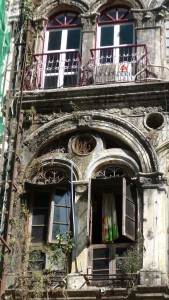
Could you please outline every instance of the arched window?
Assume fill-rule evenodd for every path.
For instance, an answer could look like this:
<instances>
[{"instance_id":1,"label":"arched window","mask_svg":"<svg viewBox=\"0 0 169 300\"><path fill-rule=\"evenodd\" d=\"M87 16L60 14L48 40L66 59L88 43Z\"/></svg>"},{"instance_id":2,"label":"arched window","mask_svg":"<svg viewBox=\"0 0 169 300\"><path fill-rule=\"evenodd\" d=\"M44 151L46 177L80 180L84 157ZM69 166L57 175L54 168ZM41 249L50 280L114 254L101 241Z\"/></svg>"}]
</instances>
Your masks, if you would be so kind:
<instances>
[{"instance_id":1,"label":"arched window","mask_svg":"<svg viewBox=\"0 0 169 300\"><path fill-rule=\"evenodd\" d=\"M96 172L92 177L90 190L91 194L89 198L91 210L89 212L89 240L90 244L89 251L89 264L92 269L93 276L100 276L100 274L112 274L120 271L115 263L116 255L122 255L136 240L137 214L138 205L136 184L135 184L131 177L131 171L119 165L107 165Z\"/></svg>"},{"instance_id":2,"label":"arched window","mask_svg":"<svg viewBox=\"0 0 169 300\"><path fill-rule=\"evenodd\" d=\"M80 57L81 45L81 30L80 21L77 14L72 12L65 12L60 14L50 17L47 24L46 28L45 39L44 51L45 55L45 65L46 65L43 78L43 84L44 88L53 88L71 86L76 86L78 82L79 77L79 73L81 61Z\"/></svg>"},{"instance_id":3,"label":"arched window","mask_svg":"<svg viewBox=\"0 0 169 300\"><path fill-rule=\"evenodd\" d=\"M135 43L135 32L134 21L133 16L129 8L123 7L115 7L101 13L98 23L97 32L96 51L95 56L96 62L97 68L96 66L95 83L103 83L117 81L129 81L134 80L134 77L137 57Z\"/></svg>"},{"instance_id":4,"label":"arched window","mask_svg":"<svg viewBox=\"0 0 169 300\"><path fill-rule=\"evenodd\" d=\"M39 244L49 242L56 242L56 237L57 233L65 234L70 228L70 224L71 198L70 169L65 169L57 167L41 167L38 171L33 177L30 186L31 184L31 206L30 204L31 212L31 238L32 244Z\"/></svg>"},{"instance_id":5,"label":"arched window","mask_svg":"<svg viewBox=\"0 0 169 300\"><path fill-rule=\"evenodd\" d=\"M129 8L123 8L117 7L102 13L101 13L98 25L98 29L97 42L98 47L106 47L123 45L127 45L134 44L135 41L134 28L133 16L130 12Z\"/></svg>"}]
</instances>

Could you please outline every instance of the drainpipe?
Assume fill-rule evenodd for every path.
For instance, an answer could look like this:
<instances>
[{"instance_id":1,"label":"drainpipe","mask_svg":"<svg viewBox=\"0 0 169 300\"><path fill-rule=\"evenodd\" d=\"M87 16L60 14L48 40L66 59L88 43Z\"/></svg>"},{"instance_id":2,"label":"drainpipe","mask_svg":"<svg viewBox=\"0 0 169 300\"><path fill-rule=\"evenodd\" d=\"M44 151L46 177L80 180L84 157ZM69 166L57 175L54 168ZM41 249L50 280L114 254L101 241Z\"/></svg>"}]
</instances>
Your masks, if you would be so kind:
<instances>
[{"instance_id":1,"label":"drainpipe","mask_svg":"<svg viewBox=\"0 0 169 300\"><path fill-rule=\"evenodd\" d=\"M71 162L71 197L72 207L72 211L73 227L73 231L74 241L74 245L75 261L75 272L78 273L77 258L77 243L76 238L77 240L76 232L76 228L75 215L74 200L73 185L73 165Z\"/></svg>"}]
</instances>

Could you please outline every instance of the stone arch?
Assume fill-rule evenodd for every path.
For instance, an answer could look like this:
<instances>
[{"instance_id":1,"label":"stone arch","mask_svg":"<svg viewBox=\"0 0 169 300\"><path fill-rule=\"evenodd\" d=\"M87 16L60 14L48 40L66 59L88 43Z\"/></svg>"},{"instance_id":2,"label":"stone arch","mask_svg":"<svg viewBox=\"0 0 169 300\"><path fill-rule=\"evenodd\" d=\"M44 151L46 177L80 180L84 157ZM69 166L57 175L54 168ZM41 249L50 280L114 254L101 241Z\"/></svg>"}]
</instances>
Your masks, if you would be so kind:
<instances>
[{"instance_id":1,"label":"stone arch","mask_svg":"<svg viewBox=\"0 0 169 300\"><path fill-rule=\"evenodd\" d=\"M61 0L56 2L56 0L48 1L47 0L35 10L35 15L40 15L44 17L45 18L47 18L56 12L62 11L63 9L66 10L75 10L80 13L84 13L89 10L89 6L86 0L73 1L72 0L70 4L70 0Z\"/></svg>"},{"instance_id":2,"label":"stone arch","mask_svg":"<svg viewBox=\"0 0 169 300\"><path fill-rule=\"evenodd\" d=\"M24 177L26 182L31 183L32 183L34 177L37 172L38 169L45 169L47 170L53 168L51 169L56 169L58 168L63 169L67 169L69 172L69 178L71 178L71 174L72 172L73 180L80 180L82 176L81 177L81 173L78 167L75 163L70 160L66 158L58 158L58 154L53 154L50 156L43 156L39 158L35 159L27 166Z\"/></svg>"},{"instance_id":3,"label":"stone arch","mask_svg":"<svg viewBox=\"0 0 169 300\"><path fill-rule=\"evenodd\" d=\"M158 170L157 160L155 151L149 141L140 130L131 123L119 117L106 113L95 112L91 113L87 113L79 112L76 116L73 114L66 115L58 119L52 121L44 125L29 136L24 142L24 160L31 161L35 157L36 157L39 150L57 137L61 136L62 134L74 132L79 129L83 129L94 130L99 132L106 133L114 138L117 137L129 146L137 156L143 173L150 173Z\"/></svg>"},{"instance_id":4,"label":"stone arch","mask_svg":"<svg viewBox=\"0 0 169 300\"><path fill-rule=\"evenodd\" d=\"M133 153L129 151L118 148L114 148L116 149L110 149L106 151L105 152L103 156L103 154L98 158L91 162L91 164L89 164L86 174L86 180L87 180L92 177L93 173L97 171L99 169L105 166L110 164L113 165L118 165L128 169L134 174L138 173L140 170L139 166L137 162L137 158L135 157L133 157Z\"/></svg>"},{"instance_id":5,"label":"stone arch","mask_svg":"<svg viewBox=\"0 0 169 300\"><path fill-rule=\"evenodd\" d=\"M99 12L107 7L118 5L124 5L128 6L132 8L142 9L145 8L145 5L143 1L141 0L129 0L119 1L117 0L112 2L105 0L100 2L99 0L94 0L96 1L92 1L91 6L92 11L97 12Z\"/></svg>"}]
</instances>

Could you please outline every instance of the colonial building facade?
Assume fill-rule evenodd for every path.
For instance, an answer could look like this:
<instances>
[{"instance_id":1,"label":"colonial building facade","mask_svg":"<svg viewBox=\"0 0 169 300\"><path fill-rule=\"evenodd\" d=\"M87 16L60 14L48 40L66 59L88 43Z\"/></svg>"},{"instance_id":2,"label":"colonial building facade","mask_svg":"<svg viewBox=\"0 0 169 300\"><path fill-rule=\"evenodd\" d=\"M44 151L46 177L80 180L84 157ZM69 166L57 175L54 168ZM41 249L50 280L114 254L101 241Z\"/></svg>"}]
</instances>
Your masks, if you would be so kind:
<instances>
[{"instance_id":1,"label":"colonial building facade","mask_svg":"<svg viewBox=\"0 0 169 300\"><path fill-rule=\"evenodd\" d=\"M95 0L66 0L34 1L23 1L19 13L19 39L15 40L15 48L11 73L11 88L7 102L6 124L8 141L8 151L4 151L1 196L2 201L1 240L1 292L3 299L98 299L169 299L168 283L169 263L169 201L168 197L169 125L168 105L169 91L169 1L127 0L123 1Z\"/></svg>"}]
</instances>

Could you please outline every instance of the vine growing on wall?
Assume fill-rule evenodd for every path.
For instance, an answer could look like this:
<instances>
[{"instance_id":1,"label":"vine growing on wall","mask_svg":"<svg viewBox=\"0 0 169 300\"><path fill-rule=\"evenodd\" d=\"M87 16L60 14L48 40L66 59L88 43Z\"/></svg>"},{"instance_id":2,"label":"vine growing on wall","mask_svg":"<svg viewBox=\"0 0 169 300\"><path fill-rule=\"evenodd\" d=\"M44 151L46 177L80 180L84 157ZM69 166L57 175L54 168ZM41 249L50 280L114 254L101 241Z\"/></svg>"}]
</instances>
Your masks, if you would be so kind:
<instances>
[{"instance_id":1,"label":"vine growing on wall","mask_svg":"<svg viewBox=\"0 0 169 300\"><path fill-rule=\"evenodd\" d=\"M45 294L45 299L48 299L49 293L58 292L65 296L64 286L65 287L64 279L69 270L69 263L72 251L74 246L74 242L71 231L64 232L66 234L56 233L56 243L52 244L43 244L38 247L33 247L31 241L31 237L28 231L28 225L30 214L29 209L26 202L24 201L19 205L19 200L15 207L15 216L11 221L12 233L10 241L10 246L12 250L11 255L6 255L5 259L8 266L8 272L13 280L12 288L14 292L14 296L10 299L15 299L16 293L23 299L27 300L27 299L43 297ZM42 254L47 258L47 265L40 269L38 264Z\"/></svg>"}]
</instances>

